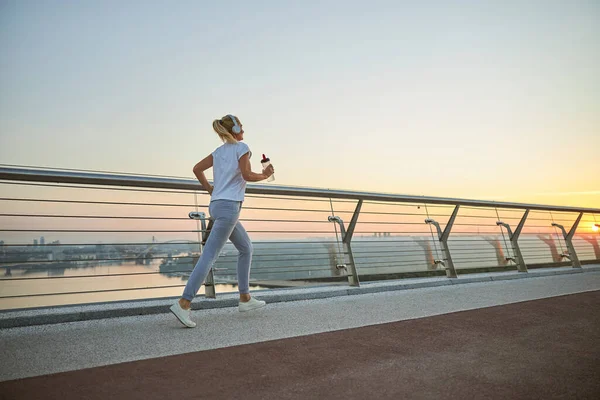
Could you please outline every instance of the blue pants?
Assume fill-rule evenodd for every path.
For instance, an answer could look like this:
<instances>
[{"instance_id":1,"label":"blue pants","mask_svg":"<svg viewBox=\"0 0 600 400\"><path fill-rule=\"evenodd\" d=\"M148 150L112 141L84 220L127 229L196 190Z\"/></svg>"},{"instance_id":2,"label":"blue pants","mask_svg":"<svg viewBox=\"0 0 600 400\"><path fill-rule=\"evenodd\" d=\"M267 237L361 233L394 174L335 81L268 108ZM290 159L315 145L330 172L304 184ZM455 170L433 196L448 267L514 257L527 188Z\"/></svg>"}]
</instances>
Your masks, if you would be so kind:
<instances>
[{"instance_id":1,"label":"blue pants","mask_svg":"<svg viewBox=\"0 0 600 400\"><path fill-rule=\"evenodd\" d=\"M237 267L238 286L240 294L248 294L250 271L253 249L251 241L246 231L238 219L240 214L242 203L238 201L224 200L215 200L210 203L209 210L210 216L214 221L213 226L202 253L185 287L182 298L192 301L224 246L229 238L239 252Z\"/></svg>"}]
</instances>

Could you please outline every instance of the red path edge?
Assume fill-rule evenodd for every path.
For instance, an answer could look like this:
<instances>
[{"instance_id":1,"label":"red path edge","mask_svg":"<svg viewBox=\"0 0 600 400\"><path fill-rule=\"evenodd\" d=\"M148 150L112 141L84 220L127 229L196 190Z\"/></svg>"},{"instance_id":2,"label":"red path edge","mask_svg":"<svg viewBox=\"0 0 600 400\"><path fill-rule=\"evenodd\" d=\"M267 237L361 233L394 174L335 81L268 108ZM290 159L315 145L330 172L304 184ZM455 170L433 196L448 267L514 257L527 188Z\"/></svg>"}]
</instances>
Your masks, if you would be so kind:
<instances>
[{"instance_id":1,"label":"red path edge","mask_svg":"<svg viewBox=\"0 0 600 400\"><path fill-rule=\"evenodd\" d=\"M275 399L592 399L600 399L600 291L589 292L364 327L138 361L4 382L0 382L0 399Z\"/></svg>"}]
</instances>

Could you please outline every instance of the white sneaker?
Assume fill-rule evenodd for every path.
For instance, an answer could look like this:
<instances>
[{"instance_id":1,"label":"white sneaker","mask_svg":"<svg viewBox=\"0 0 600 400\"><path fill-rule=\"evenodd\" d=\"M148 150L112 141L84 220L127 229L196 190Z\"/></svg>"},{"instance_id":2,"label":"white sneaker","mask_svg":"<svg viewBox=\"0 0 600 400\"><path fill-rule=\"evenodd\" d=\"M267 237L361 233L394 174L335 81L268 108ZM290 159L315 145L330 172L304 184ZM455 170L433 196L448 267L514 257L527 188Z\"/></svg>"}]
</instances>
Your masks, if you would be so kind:
<instances>
[{"instance_id":1,"label":"white sneaker","mask_svg":"<svg viewBox=\"0 0 600 400\"><path fill-rule=\"evenodd\" d=\"M187 327L192 328L196 327L196 323L191 320L191 309L186 310L182 308L178 302L170 307L170 311L176 316L181 323Z\"/></svg>"},{"instance_id":2,"label":"white sneaker","mask_svg":"<svg viewBox=\"0 0 600 400\"><path fill-rule=\"evenodd\" d=\"M265 306L267 302L263 301L257 300L255 298L251 298L248 302L239 302L239 312L245 312L261 308Z\"/></svg>"}]
</instances>

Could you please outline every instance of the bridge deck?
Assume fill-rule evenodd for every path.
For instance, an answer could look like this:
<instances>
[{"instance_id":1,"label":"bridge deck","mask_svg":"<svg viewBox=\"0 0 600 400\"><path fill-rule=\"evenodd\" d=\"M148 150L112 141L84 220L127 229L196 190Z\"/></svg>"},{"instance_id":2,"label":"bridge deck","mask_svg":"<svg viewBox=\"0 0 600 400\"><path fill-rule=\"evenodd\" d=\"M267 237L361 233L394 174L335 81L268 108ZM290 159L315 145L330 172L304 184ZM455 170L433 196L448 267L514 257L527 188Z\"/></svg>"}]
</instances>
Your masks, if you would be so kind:
<instances>
[{"instance_id":1,"label":"bridge deck","mask_svg":"<svg viewBox=\"0 0 600 400\"><path fill-rule=\"evenodd\" d=\"M195 329L182 329L169 314L99 320L0 330L3 359L0 369L0 395L4 398L128 398L318 398L559 398L596 398L600 392L600 272L589 273L447 286L274 304L256 313L240 314L233 308L194 311L199 327Z\"/></svg>"}]
</instances>

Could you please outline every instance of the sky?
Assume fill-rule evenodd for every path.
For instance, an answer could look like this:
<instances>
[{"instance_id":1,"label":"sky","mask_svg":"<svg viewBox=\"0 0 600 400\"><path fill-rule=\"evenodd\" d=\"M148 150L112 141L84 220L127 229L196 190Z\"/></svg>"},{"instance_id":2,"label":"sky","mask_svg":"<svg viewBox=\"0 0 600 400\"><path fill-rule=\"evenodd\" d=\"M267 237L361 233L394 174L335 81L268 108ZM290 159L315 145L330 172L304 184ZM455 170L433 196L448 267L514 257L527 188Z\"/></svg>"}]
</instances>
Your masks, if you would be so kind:
<instances>
[{"instance_id":1,"label":"sky","mask_svg":"<svg viewBox=\"0 0 600 400\"><path fill-rule=\"evenodd\" d=\"M177 176L193 179L192 166L220 145L211 122L231 112L241 119L256 171L261 153L268 154L277 172L272 184L589 207L600 206L600 1L509 0L501 1L251 1L0 1L0 164Z\"/></svg>"}]
</instances>

